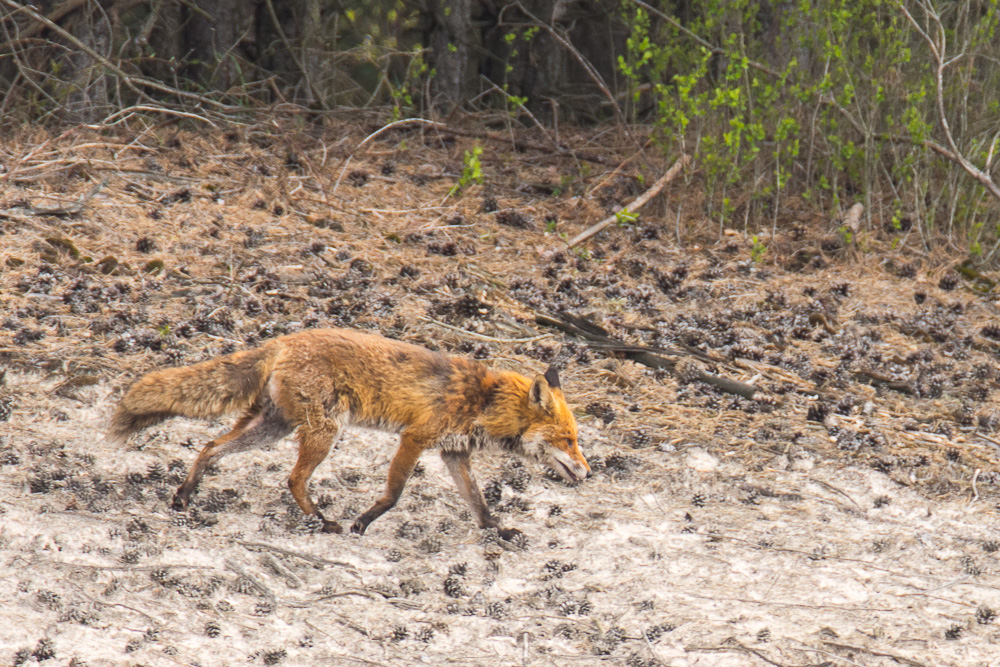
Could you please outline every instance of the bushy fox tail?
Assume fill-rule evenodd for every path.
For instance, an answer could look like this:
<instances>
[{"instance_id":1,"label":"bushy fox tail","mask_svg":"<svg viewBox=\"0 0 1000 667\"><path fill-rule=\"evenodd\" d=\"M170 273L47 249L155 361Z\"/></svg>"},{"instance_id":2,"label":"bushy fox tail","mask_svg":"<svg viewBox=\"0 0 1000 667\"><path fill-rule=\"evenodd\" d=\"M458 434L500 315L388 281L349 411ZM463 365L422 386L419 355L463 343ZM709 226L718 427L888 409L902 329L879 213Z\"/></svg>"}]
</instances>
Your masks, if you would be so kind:
<instances>
[{"instance_id":1,"label":"bushy fox tail","mask_svg":"<svg viewBox=\"0 0 1000 667\"><path fill-rule=\"evenodd\" d=\"M111 421L108 437L111 442L121 442L131 435L173 416L204 418L219 416L250 407L263 390L273 368L277 350L275 346L270 345L257 349L239 352L189 366L162 370L145 375L132 386L121 400Z\"/></svg>"}]
</instances>

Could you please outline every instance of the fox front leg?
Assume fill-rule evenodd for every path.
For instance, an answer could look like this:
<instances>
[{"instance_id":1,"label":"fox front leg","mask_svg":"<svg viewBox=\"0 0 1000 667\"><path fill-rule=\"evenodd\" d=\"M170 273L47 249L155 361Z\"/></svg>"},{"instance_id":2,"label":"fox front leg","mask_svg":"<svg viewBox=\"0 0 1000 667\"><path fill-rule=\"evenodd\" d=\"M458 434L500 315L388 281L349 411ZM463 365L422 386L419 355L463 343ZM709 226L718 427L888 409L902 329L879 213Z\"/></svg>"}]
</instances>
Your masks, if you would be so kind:
<instances>
[{"instance_id":1,"label":"fox front leg","mask_svg":"<svg viewBox=\"0 0 1000 667\"><path fill-rule=\"evenodd\" d=\"M369 524L390 509L396 504L422 453L426 447L433 439L404 430L400 439L400 444L390 464L385 492L370 508L357 518L351 527L351 533L364 534Z\"/></svg>"},{"instance_id":2,"label":"fox front leg","mask_svg":"<svg viewBox=\"0 0 1000 667\"><path fill-rule=\"evenodd\" d=\"M522 532L514 528L502 528L497 519L490 514L488 507L472 473L470 462L470 453L466 451L445 451L441 453L442 458L453 478L460 494L469 505L473 512L480 528L496 528L501 538L509 541Z\"/></svg>"}]
</instances>

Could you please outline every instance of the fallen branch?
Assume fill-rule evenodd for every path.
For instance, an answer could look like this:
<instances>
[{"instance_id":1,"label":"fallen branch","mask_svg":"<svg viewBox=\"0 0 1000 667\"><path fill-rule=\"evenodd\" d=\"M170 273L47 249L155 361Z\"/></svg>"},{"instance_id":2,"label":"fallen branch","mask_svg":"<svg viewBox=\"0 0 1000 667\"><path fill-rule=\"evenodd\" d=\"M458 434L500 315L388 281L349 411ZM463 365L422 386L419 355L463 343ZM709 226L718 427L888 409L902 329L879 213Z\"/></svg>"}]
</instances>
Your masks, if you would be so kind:
<instances>
[{"instance_id":1,"label":"fallen branch","mask_svg":"<svg viewBox=\"0 0 1000 667\"><path fill-rule=\"evenodd\" d=\"M653 368L660 368L676 374L677 360L664 355L679 357L688 356L684 351L628 345L611 337L606 330L591 321L564 312L556 317L535 312L535 322L541 325L555 327L565 333L596 342L591 347L597 350L617 352L634 361ZM757 390L754 386L704 371L700 369L685 369L685 376L689 373L696 379L721 391L752 400Z\"/></svg>"},{"instance_id":2,"label":"fallen branch","mask_svg":"<svg viewBox=\"0 0 1000 667\"><path fill-rule=\"evenodd\" d=\"M233 540L253 552L270 551L285 556L299 559L308 562L317 567L328 566L334 566L343 567L354 571L358 570L355 566L349 563L341 561L330 560L302 552L287 549L264 543L258 542L238 540Z\"/></svg>"},{"instance_id":3,"label":"fallen branch","mask_svg":"<svg viewBox=\"0 0 1000 667\"><path fill-rule=\"evenodd\" d=\"M255 577L246 572L244 568L234 562L227 560L225 564L225 569L232 571L256 588L262 597L266 598L273 603L277 603L277 597L272 590Z\"/></svg>"},{"instance_id":4,"label":"fallen branch","mask_svg":"<svg viewBox=\"0 0 1000 667\"><path fill-rule=\"evenodd\" d=\"M732 638L730 646L691 646L685 647L685 651L694 652L733 653L743 653L755 656L767 663L779 667L791 667L786 663L778 662L772 659L765 654L755 649L743 645Z\"/></svg>"},{"instance_id":5,"label":"fallen branch","mask_svg":"<svg viewBox=\"0 0 1000 667\"><path fill-rule=\"evenodd\" d=\"M108 181L104 179L74 203L68 205L50 208L28 207L20 207L13 209L0 209L0 218L32 217L36 216L45 217L71 217L81 212L89 201L105 187Z\"/></svg>"},{"instance_id":6,"label":"fallen branch","mask_svg":"<svg viewBox=\"0 0 1000 667\"><path fill-rule=\"evenodd\" d=\"M567 243L571 247L578 245L616 222L620 213L627 210L629 213L633 213L654 197L669 183L674 180L684 167L689 164L691 159L689 155L683 154L665 174L645 192L628 205L574 237Z\"/></svg>"},{"instance_id":7,"label":"fallen branch","mask_svg":"<svg viewBox=\"0 0 1000 667\"><path fill-rule=\"evenodd\" d=\"M871 369L862 369L855 372L855 379L862 382L867 380L876 386L885 386L892 390L910 395L917 395L916 388L910 383L903 381L894 379Z\"/></svg>"},{"instance_id":8,"label":"fallen branch","mask_svg":"<svg viewBox=\"0 0 1000 667\"><path fill-rule=\"evenodd\" d=\"M822 643L831 647L867 653L873 656L889 658L897 662L915 667L926 667L926 663L919 662L899 654L887 651L874 649L856 644L851 644L843 642L823 641Z\"/></svg>"}]
</instances>

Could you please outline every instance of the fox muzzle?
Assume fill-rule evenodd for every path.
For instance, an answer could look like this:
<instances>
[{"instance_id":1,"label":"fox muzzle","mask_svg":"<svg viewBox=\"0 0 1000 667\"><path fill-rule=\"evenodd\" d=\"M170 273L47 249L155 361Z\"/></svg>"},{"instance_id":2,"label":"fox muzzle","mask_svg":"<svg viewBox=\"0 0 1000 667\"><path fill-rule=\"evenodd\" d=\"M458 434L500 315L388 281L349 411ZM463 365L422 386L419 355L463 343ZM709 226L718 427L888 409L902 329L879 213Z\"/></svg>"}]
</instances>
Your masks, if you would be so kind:
<instances>
[{"instance_id":1,"label":"fox muzzle","mask_svg":"<svg viewBox=\"0 0 1000 667\"><path fill-rule=\"evenodd\" d=\"M580 482L590 475L590 471L589 466L578 461L569 454L560 450L553 449L550 453L550 457L548 464L549 468L558 474L565 480L571 482Z\"/></svg>"}]
</instances>

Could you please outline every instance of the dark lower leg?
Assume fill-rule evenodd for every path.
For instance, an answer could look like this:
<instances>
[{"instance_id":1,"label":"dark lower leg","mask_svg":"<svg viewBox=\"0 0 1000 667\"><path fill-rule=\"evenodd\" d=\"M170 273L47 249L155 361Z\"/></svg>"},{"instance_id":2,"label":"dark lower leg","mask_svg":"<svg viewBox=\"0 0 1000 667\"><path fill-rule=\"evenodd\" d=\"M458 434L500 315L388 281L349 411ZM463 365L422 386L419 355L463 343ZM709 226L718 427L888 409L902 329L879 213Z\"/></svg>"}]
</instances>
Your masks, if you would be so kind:
<instances>
[{"instance_id":1,"label":"dark lower leg","mask_svg":"<svg viewBox=\"0 0 1000 667\"><path fill-rule=\"evenodd\" d=\"M477 523L480 528L496 528L502 539L509 540L521 532L516 529L500 527L498 520L490 514L487 504L476 482L471 469L469 452L458 452L442 451L442 458L453 478L460 494L470 507L475 515Z\"/></svg>"},{"instance_id":2,"label":"dark lower leg","mask_svg":"<svg viewBox=\"0 0 1000 667\"><path fill-rule=\"evenodd\" d=\"M196 489L208 466L214 461L228 454L254 448L265 446L289 434L292 428L269 399L265 398L241 419L230 432L214 440L204 447L190 471L186 479L176 492L171 507L176 510L182 511L187 508L191 495Z\"/></svg>"},{"instance_id":3,"label":"dark lower leg","mask_svg":"<svg viewBox=\"0 0 1000 667\"><path fill-rule=\"evenodd\" d=\"M171 508L176 511L183 511L187 509L192 494L200 482L206 470L215 458L221 455L220 450L229 442L243 434L248 424L252 421L252 416L240 420L232 431L210 442L203 448L195 462L192 466L185 480L176 491L171 504Z\"/></svg>"},{"instance_id":4,"label":"dark lower leg","mask_svg":"<svg viewBox=\"0 0 1000 667\"><path fill-rule=\"evenodd\" d=\"M404 432L401 437L400 445L390 464L385 493L365 512L352 524L351 531L358 534L363 534L370 523L379 517L396 504L425 446L424 441Z\"/></svg>"},{"instance_id":5,"label":"dark lower leg","mask_svg":"<svg viewBox=\"0 0 1000 667\"><path fill-rule=\"evenodd\" d=\"M470 454L466 452L458 452L442 451L441 456L455 482L457 488L460 494L470 507L480 528L496 527L499 523L490 513L486 502L472 474L470 462Z\"/></svg>"}]
</instances>

